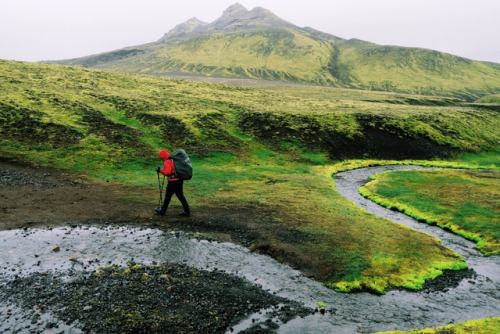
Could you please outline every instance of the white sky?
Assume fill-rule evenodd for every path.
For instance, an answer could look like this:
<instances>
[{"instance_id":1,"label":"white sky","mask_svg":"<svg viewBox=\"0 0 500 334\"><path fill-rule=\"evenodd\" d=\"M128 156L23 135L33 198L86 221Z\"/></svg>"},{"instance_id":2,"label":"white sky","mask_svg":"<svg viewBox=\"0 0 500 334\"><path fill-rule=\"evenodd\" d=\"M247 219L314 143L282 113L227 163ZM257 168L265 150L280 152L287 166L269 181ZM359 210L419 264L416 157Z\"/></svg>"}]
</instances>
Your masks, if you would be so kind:
<instances>
[{"instance_id":1,"label":"white sky","mask_svg":"<svg viewBox=\"0 0 500 334\"><path fill-rule=\"evenodd\" d=\"M258 6L268 9L281 18L301 27L308 26L346 39L355 38L380 44L419 47L437 50L477 60L500 62L500 0L199 0L0 0L0 59L8 59L26 61L57 60L79 57L156 41L175 26L193 17L209 23L217 19L227 7L238 2L250 10Z\"/></svg>"}]
</instances>

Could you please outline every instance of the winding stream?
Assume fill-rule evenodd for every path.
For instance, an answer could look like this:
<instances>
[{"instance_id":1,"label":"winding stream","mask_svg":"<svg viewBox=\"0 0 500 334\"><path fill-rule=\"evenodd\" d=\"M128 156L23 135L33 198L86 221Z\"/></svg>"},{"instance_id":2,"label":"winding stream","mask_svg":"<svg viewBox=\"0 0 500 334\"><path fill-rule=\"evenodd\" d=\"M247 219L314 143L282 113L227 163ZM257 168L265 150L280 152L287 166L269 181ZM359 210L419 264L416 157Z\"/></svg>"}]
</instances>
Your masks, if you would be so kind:
<instances>
[{"instance_id":1,"label":"winding stream","mask_svg":"<svg viewBox=\"0 0 500 334\"><path fill-rule=\"evenodd\" d=\"M98 267L112 264L125 265L129 262L152 264L156 262L174 261L209 270L216 268L243 277L269 291L283 297L300 302L314 309L318 301L327 304L326 315L315 314L304 318L297 318L285 324L280 324L279 333L371 333L379 331L434 327L492 316L500 316L500 257L484 257L473 248L474 243L436 227L421 223L400 213L383 208L359 195L358 188L369 180L369 176L388 169L421 168L416 166L383 166L360 169L337 174L335 180L338 191L357 205L378 215L441 239L443 244L462 255L471 269L477 273L476 278L463 280L458 287L436 293L392 291L383 296L361 293L349 294L337 293L301 275L301 273L266 256L251 253L245 248L228 243L221 243L196 240L181 233L170 233L152 229L140 229L124 227L69 227L49 229L33 229L0 231L0 286L9 282L16 276L26 276L34 272L55 271L62 277L71 272L82 270L94 270ZM15 306L0 304L0 330L24 325L12 323L23 318L23 311ZM250 315L247 320L234 327L235 333L250 326L257 315ZM63 322L55 319L67 333L79 333L78 327L65 328ZM5 317L7 308L16 316Z\"/></svg>"}]
</instances>

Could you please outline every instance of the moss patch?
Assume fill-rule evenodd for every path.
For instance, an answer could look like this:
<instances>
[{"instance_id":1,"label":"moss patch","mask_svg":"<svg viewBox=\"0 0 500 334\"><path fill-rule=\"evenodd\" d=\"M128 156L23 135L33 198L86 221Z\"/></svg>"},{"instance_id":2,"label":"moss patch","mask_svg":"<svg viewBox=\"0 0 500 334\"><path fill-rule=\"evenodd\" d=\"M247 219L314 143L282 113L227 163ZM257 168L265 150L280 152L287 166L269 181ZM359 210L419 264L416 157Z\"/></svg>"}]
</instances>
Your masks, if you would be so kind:
<instances>
[{"instance_id":1,"label":"moss patch","mask_svg":"<svg viewBox=\"0 0 500 334\"><path fill-rule=\"evenodd\" d=\"M467 334L471 333L478 334L487 334L498 333L500 326L500 318L496 317L497 318L487 318L479 320L474 320L462 323L456 324L452 324L436 328L431 328L420 330L414 329L410 331L397 331L379 332L375 334Z\"/></svg>"},{"instance_id":2,"label":"moss patch","mask_svg":"<svg viewBox=\"0 0 500 334\"><path fill-rule=\"evenodd\" d=\"M438 170L436 171L400 171L388 172L377 175L374 181L362 188L361 193L366 196L387 207L399 210L417 219L432 223L454 232L478 243L477 247L484 255L500 255L500 196L498 190L500 186L500 171L496 170Z\"/></svg>"}]
</instances>

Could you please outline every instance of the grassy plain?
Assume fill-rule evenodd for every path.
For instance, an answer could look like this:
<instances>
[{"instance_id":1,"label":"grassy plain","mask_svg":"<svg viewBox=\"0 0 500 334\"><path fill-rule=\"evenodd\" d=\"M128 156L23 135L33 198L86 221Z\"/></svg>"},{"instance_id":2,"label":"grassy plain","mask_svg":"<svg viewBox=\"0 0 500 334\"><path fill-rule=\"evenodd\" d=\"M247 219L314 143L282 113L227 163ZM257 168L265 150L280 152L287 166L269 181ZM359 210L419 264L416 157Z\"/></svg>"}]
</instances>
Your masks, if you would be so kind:
<instances>
[{"instance_id":1,"label":"grassy plain","mask_svg":"<svg viewBox=\"0 0 500 334\"><path fill-rule=\"evenodd\" d=\"M444 326L437 328L431 328L420 330L415 329L410 331L397 331L379 332L375 334L467 334L471 333L478 334L491 334L499 332L500 324L500 318L496 317L494 318L487 318L479 320L474 320L462 323L456 324L452 324Z\"/></svg>"},{"instance_id":2,"label":"grassy plain","mask_svg":"<svg viewBox=\"0 0 500 334\"><path fill-rule=\"evenodd\" d=\"M384 206L402 211L413 217L452 231L478 243L477 247L484 255L500 255L500 153L497 157L496 169L484 170L457 170L401 171L387 172L376 175L373 181L363 187L360 191L363 195Z\"/></svg>"},{"instance_id":3,"label":"grassy plain","mask_svg":"<svg viewBox=\"0 0 500 334\"><path fill-rule=\"evenodd\" d=\"M151 206L158 189L154 167L159 163L157 152L164 147L170 150L183 147L192 156L195 177L184 186L197 221L215 221L222 210L247 212L243 227L252 233L251 249L268 254L301 270L306 274L340 291L367 290L383 293L393 287L420 288L425 280L440 275L444 269L459 269L467 267L462 258L441 245L439 240L369 214L345 199L335 190L332 174L341 170L384 163L410 163L409 159L452 158L463 152L479 153L495 148L500 121L497 111L457 99L359 91L309 86L242 87L194 82L60 66L0 61L0 157L14 159L81 172L90 177L128 185L152 188ZM470 155L467 161L435 161L426 163L471 167L476 155Z\"/></svg>"}]
</instances>

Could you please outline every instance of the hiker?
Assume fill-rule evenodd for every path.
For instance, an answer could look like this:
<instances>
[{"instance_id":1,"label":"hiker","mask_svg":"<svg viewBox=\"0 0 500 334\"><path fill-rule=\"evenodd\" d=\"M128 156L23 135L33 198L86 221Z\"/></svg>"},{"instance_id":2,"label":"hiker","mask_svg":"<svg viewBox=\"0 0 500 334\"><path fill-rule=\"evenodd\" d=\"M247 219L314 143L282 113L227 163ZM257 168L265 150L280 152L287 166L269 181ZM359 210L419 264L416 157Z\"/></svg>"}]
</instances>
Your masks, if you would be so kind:
<instances>
[{"instance_id":1,"label":"hiker","mask_svg":"<svg viewBox=\"0 0 500 334\"><path fill-rule=\"evenodd\" d=\"M167 184L164 202L162 208L156 208L155 211L160 215L165 215L167 209L170 202L172 196L175 194L180 201L183 207L184 211L179 213L179 215L184 216L190 216L190 209L187 201L183 193L183 186L184 180L175 175L175 167L173 162L170 158L170 154L165 148L159 151L159 156L164 162L163 170L159 168L161 167L156 167L156 172L161 173L166 176L168 181Z\"/></svg>"}]
</instances>

